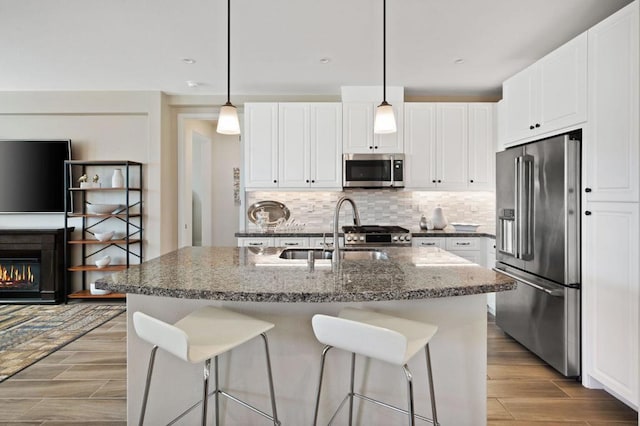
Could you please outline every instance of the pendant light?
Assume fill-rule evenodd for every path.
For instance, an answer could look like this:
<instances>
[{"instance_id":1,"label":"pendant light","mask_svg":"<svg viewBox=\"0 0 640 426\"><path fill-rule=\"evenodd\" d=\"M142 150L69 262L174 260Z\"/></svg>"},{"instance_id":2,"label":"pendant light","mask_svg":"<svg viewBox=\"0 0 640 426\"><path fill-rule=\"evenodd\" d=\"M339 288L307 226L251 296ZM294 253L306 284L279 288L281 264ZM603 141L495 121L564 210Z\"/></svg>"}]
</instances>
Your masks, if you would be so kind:
<instances>
[{"instance_id":1,"label":"pendant light","mask_svg":"<svg viewBox=\"0 0 640 426\"><path fill-rule=\"evenodd\" d=\"M374 125L374 133L379 134L395 133L397 131L394 113L391 105L386 100L386 0L383 0L383 100L376 110Z\"/></svg>"},{"instance_id":2,"label":"pendant light","mask_svg":"<svg viewBox=\"0 0 640 426\"><path fill-rule=\"evenodd\" d=\"M231 35L230 27L231 23L230 12L230 0L228 0L227 3L227 77L227 102L221 107L217 127L217 133L231 135L236 135L240 134L240 127L236 108L230 101L230 33Z\"/></svg>"}]
</instances>

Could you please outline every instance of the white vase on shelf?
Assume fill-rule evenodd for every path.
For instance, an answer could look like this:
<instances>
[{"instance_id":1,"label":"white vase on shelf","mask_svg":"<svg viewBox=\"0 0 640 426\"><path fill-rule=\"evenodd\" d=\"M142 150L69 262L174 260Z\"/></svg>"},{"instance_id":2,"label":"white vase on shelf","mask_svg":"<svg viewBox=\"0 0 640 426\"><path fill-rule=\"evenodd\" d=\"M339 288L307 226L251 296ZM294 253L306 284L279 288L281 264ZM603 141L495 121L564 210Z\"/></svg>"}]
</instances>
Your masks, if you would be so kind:
<instances>
[{"instance_id":1,"label":"white vase on shelf","mask_svg":"<svg viewBox=\"0 0 640 426\"><path fill-rule=\"evenodd\" d=\"M123 188L124 186L124 177L120 168L116 168L113 173L112 178L112 187L115 188Z\"/></svg>"}]
</instances>

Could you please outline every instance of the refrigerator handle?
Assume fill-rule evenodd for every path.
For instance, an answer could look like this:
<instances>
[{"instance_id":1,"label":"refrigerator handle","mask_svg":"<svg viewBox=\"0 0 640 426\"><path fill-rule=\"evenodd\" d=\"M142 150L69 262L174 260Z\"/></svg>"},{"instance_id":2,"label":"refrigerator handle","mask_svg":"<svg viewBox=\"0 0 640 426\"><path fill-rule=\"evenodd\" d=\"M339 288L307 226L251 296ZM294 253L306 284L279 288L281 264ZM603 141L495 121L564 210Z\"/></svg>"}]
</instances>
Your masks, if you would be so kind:
<instances>
[{"instance_id":1,"label":"refrigerator handle","mask_svg":"<svg viewBox=\"0 0 640 426\"><path fill-rule=\"evenodd\" d=\"M531 237L533 233L532 227L534 222L533 213L533 169L534 158L530 155L525 155L521 157L521 163L520 170L522 174L521 181L521 194L520 199L522 204L520 205L522 225L520 228L520 241L521 245L519 249L520 258L524 260L531 260L533 252Z\"/></svg>"},{"instance_id":2,"label":"refrigerator handle","mask_svg":"<svg viewBox=\"0 0 640 426\"><path fill-rule=\"evenodd\" d=\"M518 156L515 160L515 219L516 223L515 242L515 258L523 260L529 260L532 252L530 245L532 231L531 227L532 222L531 213L532 198L533 166L533 157L529 155Z\"/></svg>"},{"instance_id":3,"label":"refrigerator handle","mask_svg":"<svg viewBox=\"0 0 640 426\"><path fill-rule=\"evenodd\" d=\"M515 196L514 204L515 232L513 233L514 239L514 252L513 254L516 259L520 259L521 235L521 212L520 208L521 200L521 189L520 182L521 172L520 174L522 156L515 157L515 171L514 175L515 179L514 185L515 191L514 190Z\"/></svg>"}]
</instances>

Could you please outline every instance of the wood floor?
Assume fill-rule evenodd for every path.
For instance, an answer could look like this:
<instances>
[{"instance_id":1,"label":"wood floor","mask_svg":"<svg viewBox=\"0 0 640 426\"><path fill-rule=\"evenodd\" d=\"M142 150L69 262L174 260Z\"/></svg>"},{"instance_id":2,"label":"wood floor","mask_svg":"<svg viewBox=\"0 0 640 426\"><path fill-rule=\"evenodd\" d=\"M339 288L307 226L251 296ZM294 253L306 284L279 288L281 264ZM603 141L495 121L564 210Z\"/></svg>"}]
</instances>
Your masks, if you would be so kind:
<instances>
[{"instance_id":1,"label":"wood floor","mask_svg":"<svg viewBox=\"0 0 640 426\"><path fill-rule=\"evenodd\" d=\"M487 397L488 426L516 426L571 425L610 426L638 425L638 414L633 410L604 391L585 389L578 381L566 379L499 329L490 317L488 323Z\"/></svg>"},{"instance_id":2,"label":"wood floor","mask_svg":"<svg viewBox=\"0 0 640 426\"><path fill-rule=\"evenodd\" d=\"M122 314L51 355L0 384L0 426L63 425L126 426L126 314ZM610 426L638 425L637 413L602 391L585 389L577 382L565 379L505 334L489 318L488 329L488 426L518 426L571 425Z\"/></svg>"}]
</instances>

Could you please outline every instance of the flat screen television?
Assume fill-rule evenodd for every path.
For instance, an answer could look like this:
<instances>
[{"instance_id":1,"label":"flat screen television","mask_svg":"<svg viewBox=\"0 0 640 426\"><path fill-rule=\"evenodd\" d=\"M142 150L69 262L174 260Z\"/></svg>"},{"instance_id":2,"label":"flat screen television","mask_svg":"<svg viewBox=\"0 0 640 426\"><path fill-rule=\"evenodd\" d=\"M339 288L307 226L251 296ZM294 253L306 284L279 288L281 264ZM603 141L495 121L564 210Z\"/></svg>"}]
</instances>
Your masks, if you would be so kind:
<instances>
[{"instance_id":1,"label":"flat screen television","mask_svg":"<svg viewBox=\"0 0 640 426\"><path fill-rule=\"evenodd\" d=\"M65 167L64 160L71 160L71 140L0 140L0 213L63 213L65 209ZM67 194L69 202L70 207L70 198Z\"/></svg>"}]
</instances>

